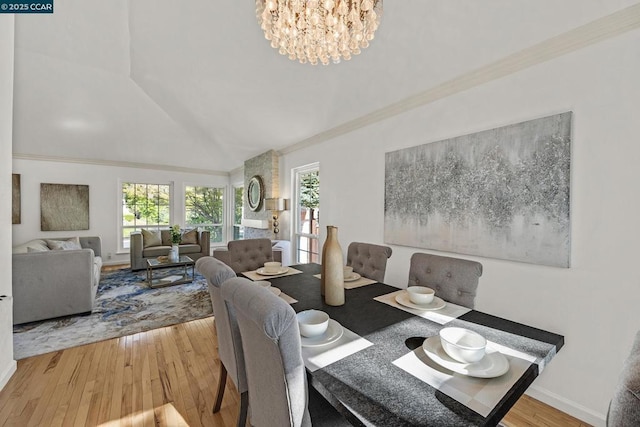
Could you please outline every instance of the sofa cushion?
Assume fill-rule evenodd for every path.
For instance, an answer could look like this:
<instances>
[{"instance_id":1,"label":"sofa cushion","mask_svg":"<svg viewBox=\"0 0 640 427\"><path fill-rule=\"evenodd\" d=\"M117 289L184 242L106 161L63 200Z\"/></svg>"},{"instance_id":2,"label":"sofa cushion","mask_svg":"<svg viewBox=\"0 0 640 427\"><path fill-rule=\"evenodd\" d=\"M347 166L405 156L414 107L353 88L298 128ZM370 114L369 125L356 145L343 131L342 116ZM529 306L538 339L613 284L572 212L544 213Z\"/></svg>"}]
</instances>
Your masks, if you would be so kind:
<instances>
[{"instance_id":1,"label":"sofa cushion","mask_svg":"<svg viewBox=\"0 0 640 427\"><path fill-rule=\"evenodd\" d=\"M193 230L189 230L182 233L181 240L180 244L198 244L198 240L197 231L196 229L191 229Z\"/></svg>"},{"instance_id":2,"label":"sofa cushion","mask_svg":"<svg viewBox=\"0 0 640 427\"><path fill-rule=\"evenodd\" d=\"M169 252L171 248L171 246L161 245L162 246L158 246L148 247L143 250L142 256L145 258L154 258L160 256L166 256Z\"/></svg>"},{"instance_id":3,"label":"sofa cushion","mask_svg":"<svg viewBox=\"0 0 640 427\"><path fill-rule=\"evenodd\" d=\"M82 249L78 237L67 239L62 240L54 239L46 239L47 246L52 250L77 250Z\"/></svg>"},{"instance_id":4,"label":"sofa cushion","mask_svg":"<svg viewBox=\"0 0 640 427\"><path fill-rule=\"evenodd\" d=\"M196 244L182 244L180 245L179 246L179 254L184 255L185 255L193 253L197 253L201 252L201 249L200 245Z\"/></svg>"},{"instance_id":5,"label":"sofa cushion","mask_svg":"<svg viewBox=\"0 0 640 427\"><path fill-rule=\"evenodd\" d=\"M143 229L142 228L143 246L144 248L153 247L162 245L161 237L159 233Z\"/></svg>"},{"instance_id":6,"label":"sofa cushion","mask_svg":"<svg viewBox=\"0 0 640 427\"><path fill-rule=\"evenodd\" d=\"M94 259L94 269L93 274L94 272L93 278L94 282L93 283L94 286L97 286L99 283L101 273L101 269L103 264L102 258L99 256L95 256Z\"/></svg>"},{"instance_id":7,"label":"sofa cushion","mask_svg":"<svg viewBox=\"0 0 640 427\"><path fill-rule=\"evenodd\" d=\"M161 230L161 234L162 244L164 246L171 246L172 244L172 239L171 230Z\"/></svg>"},{"instance_id":8,"label":"sofa cushion","mask_svg":"<svg viewBox=\"0 0 640 427\"><path fill-rule=\"evenodd\" d=\"M35 239L21 245L15 246L13 247L12 252L14 254L23 254L31 252L42 251L48 251L49 248L44 240L40 239Z\"/></svg>"},{"instance_id":9,"label":"sofa cushion","mask_svg":"<svg viewBox=\"0 0 640 427\"><path fill-rule=\"evenodd\" d=\"M171 246L162 245L164 246L156 246L144 249L142 255L145 258L154 258L160 256L165 256L170 252ZM187 255L193 253L200 253L201 249L200 245L179 245L179 255Z\"/></svg>"}]
</instances>

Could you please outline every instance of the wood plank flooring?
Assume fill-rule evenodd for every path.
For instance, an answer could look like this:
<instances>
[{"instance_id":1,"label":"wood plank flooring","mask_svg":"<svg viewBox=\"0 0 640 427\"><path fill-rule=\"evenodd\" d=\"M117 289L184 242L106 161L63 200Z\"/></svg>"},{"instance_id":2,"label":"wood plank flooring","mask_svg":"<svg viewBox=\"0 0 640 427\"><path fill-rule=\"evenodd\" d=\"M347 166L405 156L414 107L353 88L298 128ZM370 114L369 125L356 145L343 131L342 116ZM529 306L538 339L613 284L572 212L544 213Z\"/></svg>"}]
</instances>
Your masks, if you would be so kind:
<instances>
[{"instance_id":1,"label":"wood plank flooring","mask_svg":"<svg viewBox=\"0 0 640 427\"><path fill-rule=\"evenodd\" d=\"M131 426L208 426L235 427L240 398L229 379L221 411L216 414L211 414L219 371L219 363L213 317L203 319L20 360L17 371L0 394L0 426L101 426L108 427ZM502 422L509 427L530 426L569 426L584 427L588 425L524 395Z\"/></svg>"}]
</instances>

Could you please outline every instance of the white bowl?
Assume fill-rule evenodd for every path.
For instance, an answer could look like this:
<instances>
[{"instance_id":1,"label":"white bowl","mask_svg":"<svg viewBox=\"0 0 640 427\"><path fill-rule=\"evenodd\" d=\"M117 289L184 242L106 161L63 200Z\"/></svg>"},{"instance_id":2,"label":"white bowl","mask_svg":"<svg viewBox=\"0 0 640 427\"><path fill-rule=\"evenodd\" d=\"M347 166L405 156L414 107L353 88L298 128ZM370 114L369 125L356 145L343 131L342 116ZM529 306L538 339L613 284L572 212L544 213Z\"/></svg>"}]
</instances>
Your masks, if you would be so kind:
<instances>
[{"instance_id":1,"label":"white bowl","mask_svg":"<svg viewBox=\"0 0 640 427\"><path fill-rule=\"evenodd\" d=\"M265 262L264 265L264 270L268 273L274 273L279 271L281 267L281 263L279 262Z\"/></svg>"},{"instance_id":2,"label":"white bowl","mask_svg":"<svg viewBox=\"0 0 640 427\"><path fill-rule=\"evenodd\" d=\"M323 311L315 310L307 310L297 313L297 318L301 335L307 337L313 337L321 335L327 330L329 319L329 315Z\"/></svg>"},{"instance_id":3,"label":"white bowl","mask_svg":"<svg viewBox=\"0 0 640 427\"><path fill-rule=\"evenodd\" d=\"M344 268L343 266L343 274L344 278L348 278L352 276L353 272L353 267L349 266L345 266Z\"/></svg>"},{"instance_id":4,"label":"white bowl","mask_svg":"<svg viewBox=\"0 0 640 427\"><path fill-rule=\"evenodd\" d=\"M409 286L407 290L409 298L414 304L418 304L422 305L431 303L434 299L435 291L431 288L419 286Z\"/></svg>"},{"instance_id":5,"label":"white bowl","mask_svg":"<svg viewBox=\"0 0 640 427\"><path fill-rule=\"evenodd\" d=\"M463 363L472 363L480 361L484 356L487 342L484 337L477 333L463 328L453 327L448 327L440 330L439 334L441 339L442 346L446 353L453 359Z\"/></svg>"}]
</instances>

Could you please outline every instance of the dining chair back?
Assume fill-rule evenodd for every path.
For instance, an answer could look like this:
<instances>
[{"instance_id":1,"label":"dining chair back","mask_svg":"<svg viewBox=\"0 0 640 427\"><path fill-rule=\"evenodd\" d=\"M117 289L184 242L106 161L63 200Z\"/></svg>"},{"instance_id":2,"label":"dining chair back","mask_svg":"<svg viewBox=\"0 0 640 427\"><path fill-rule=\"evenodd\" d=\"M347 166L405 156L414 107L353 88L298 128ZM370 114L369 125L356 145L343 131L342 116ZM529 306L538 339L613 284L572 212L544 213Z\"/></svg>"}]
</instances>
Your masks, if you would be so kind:
<instances>
[{"instance_id":1,"label":"dining chair back","mask_svg":"<svg viewBox=\"0 0 640 427\"><path fill-rule=\"evenodd\" d=\"M636 335L631 351L624 364L608 410L606 425L609 427L640 426L640 331Z\"/></svg>"},{"instance_id":2,"label":"dining chair back","mask_svg":"<svg viewBox=\"0 0 640 427\"><path fill-rule=\"evenodd\" d=\"M392 250L390 247L360 242L352 242L348 248L346 265L353 267L353 271L363 276L379 282L384 282L384 278L386 270L387 259L392 255Z\"/></svg>"},{"instance_id":3,"label":"dining chair back","mask_svg":"<svg viewBox=\"0 0 640 427\"><path fill-rule=\"evenodd\" d=\"M238 273L255 270L264 266L265 262L273 261L273 252L271 240L265 238L261 239L249 239L229 241L227 246L229 251L229 264L234 272Z\"/></svg>"},{"instance_id":4,"label":"dining chair back","mask_svg":"<svg viewBox=\"0 0 640 427\"><path fill-rule=\"evenodd\" d=\"M213 410L214 414L220 410L225 389L228 372L241 397L240 411L238 417L238 426L245 427L248 404L248 389L244 361L244 357L241 338L234 312L225 305L221 293L221 287L223 283L233 278L237 277L234 271L226 264L212 257L207 256L197 260L195 266L198 272L207 280L208 288L212 303L218 342L218 351L221 364L220 369L218 388Z\"/></svg>"},{"instance_id":5,"label":"dining chair back","mask_svg":"<svg viewBox=\"0 0 640 427\"><path fill-rule=\"evenodd\" d=\"M308 398L306 372L301 353L301 340L295 312L290 305L267 289L256 285L244 278L235 278L224 282L222 286L222 295L228 308L232 307L236 315L242 339L249 392L251 424L256 427L265 426L311 426L311 421L308 409Z\"/></svg>"},{"instance_id":6,"label":"dining chair back","mask_svg":"<svg viewBox=\"0 0 640 427\"><path fill-rule=\"evenodd\" d=\"M474 307L476 294L480 276L482 275L483 268L481 263L474 261L422 253L415 253L411 256L408 286L425 286L435 290L435 295L449 302L470 308Z\"/></svg>"}]
</instances>

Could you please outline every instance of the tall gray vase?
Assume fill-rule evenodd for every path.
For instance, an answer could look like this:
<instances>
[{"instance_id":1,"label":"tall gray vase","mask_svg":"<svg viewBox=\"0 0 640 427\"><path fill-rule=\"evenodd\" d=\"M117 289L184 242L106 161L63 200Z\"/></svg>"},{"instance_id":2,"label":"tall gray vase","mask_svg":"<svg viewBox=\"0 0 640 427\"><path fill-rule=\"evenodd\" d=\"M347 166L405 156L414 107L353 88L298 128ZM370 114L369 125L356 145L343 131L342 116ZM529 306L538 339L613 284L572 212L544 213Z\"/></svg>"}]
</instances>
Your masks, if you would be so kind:
<instances>
[{"instance_id":1,"label":"tall gray vase","mask_svg":"<svg viewBox=\"0 0 640 427\"><path fill-rule=\"evenodd\" d=\"M334 226L327 226L327 238L323 246L322 257L321 292L324 290L325 303L332 306L339 306L345 303L343 259L343 254L337 236L338 228Z\"/></svg>"}]
</instances>

